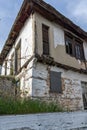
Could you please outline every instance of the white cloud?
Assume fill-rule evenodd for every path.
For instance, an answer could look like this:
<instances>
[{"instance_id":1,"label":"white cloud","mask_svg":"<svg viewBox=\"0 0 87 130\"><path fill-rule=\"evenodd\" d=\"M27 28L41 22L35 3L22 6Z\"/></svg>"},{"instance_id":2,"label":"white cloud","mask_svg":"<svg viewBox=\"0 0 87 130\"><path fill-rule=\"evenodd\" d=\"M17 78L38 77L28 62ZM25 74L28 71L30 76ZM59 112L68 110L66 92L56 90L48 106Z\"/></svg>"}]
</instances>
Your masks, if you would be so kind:
<instances>
[{"instance_id":1,"label":"white cloud","mask_svg":"<svg viewBox=\"0 0 87 130\"><path fill-rule=\"evenodd\" d=\"M53 6L57 8L56 9L66 16L67 17L73 21L77 24L84 28L84 24L87 24L87 0L54 0L56 1L52 0L51 1L49 0L44 0Z\"/></svg>"},{"instance_id":2,"label":"white cloud","mask_svg":"<svg viewBox=\"0 0 87 130\"><path fill-rule=\"evenodd\" d=\"M7 38L10 30L14 21L20 7L23 1L24 0L0 0L0 20L1 18L0 23L0 52L2 50L3 46L4 45Z\"/></svg>"},{"instance_id":3,"label":"white cloud","mask_svg":"<svg viewBox=\"0 0 87 130\"><path fill-rule=\"evenodd\" d=\"M67 7L66 8L69 13L69 16L70 14L72 18L73 16L76 20L76 21L80 22L79 21L83 23L87 23L87 0L73 0L72 2L68 2L68 0L67 1Z\"/></svg>"}]
</instances>

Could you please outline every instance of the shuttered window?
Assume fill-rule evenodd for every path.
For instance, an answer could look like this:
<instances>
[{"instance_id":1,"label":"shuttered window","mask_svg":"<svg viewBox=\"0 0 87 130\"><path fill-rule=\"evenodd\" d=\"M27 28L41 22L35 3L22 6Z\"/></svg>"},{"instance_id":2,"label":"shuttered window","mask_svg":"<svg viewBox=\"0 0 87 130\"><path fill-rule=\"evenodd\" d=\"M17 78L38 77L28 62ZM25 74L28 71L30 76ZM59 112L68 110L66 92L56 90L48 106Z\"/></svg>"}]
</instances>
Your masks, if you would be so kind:
<instances>
[{"instance_id":1,"label":"shuttered window","mask_svg":"<svg viewBox=\"0 0 87 130\"><path fill-rule=\"evenodd\" d=\"M73 42L72 38L66 35L65 41L66 49L66 53L72 55L73 55Z\"/></svg>"},{"instance_id":2,"label":"shuttered window","mask_svg":"<svg viewBox=\"0 0 87 130\"><path fill-rule=\"evenodd\" d=\"M21 39L16 49L15 50L15 73L19 72L21 67Z\"/></svg>"},{"instance_id":3,"label":"shuttered window","mask_svg":"<svg viewBox=\"0 0 87 130\"><path fill-rule=\"evenodd\" d=\"M10 75L13 75L14 73L14 54L12 54L11 58L10 71Z\"/></svg>"},{"instance_id":4,"label":"shuttered window","mask_svg":"<svg viewBox=\"0 0 87 130\"><path fill-rule=\"evenodd\" d=\"M19 45L19 48L17 50L17 71L18 69L18 72L21 67L21 49Z\"/></svg>"},{"instance_id":5,"label":"shuttered window","mask_svg":"<svg viewBox=\"0 0 87 130\"><path fill-rule=\"evenodd\" d=\"M83 60L85 59L84 54L83 46L83 42L79 39L69 33L65 32L65 39L66 53L69 54L71 56L75 57L76 59Z\"/></svg>"},{"instance_id":6,"label":"shuttered window","mask_svg":"<svg viewBox=\"0 0 87 130\"><path fill-rule=\"evenodd\" d=\"M62 89L61 76L61 72L57 72L51 71L50 74L50 92L61 93L62 93Z\"/></svg>"},{"instance_id":7,"label":"shuttered window","mask_svg":"<svg viewBox=\"0 0 87 130\"><path fill-rule=\"evenodd\" d=\"M45 25L42 25L42 34L43 46L43 54L48 55L49 55L49 27Z\"/></svg>"},{"instance_id":8,"label":"shuttered window","mask_svg":"<svg viewBox=\"0 0 87 130\"><path fill-rule=\"evenodd\" d=\"M7 75L7 61L5 61L5 75Z\"/></svg>"},{"instance_id":9,"label":"shuttered window","mask_svg":"<svg viewBox=\"0 0 87 130\"><path fill-rule=\"evenodd\" d=\"M77 59L79 59L83 60L84 58L83 45L84 44L82 44L77 41L75 41L75 55Z\"/></svg>"}]
</instances>

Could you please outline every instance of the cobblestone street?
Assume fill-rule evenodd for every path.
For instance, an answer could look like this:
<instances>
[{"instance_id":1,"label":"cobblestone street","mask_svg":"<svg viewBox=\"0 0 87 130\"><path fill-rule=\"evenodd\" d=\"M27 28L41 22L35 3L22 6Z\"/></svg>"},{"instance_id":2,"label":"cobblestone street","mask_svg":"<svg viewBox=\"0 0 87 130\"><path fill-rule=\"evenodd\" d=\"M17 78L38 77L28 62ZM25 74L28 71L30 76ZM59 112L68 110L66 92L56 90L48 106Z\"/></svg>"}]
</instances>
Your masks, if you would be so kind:
<instances>
[{"instance_id":1,"label":"cobblestone street","mask_svg":"<svg viewBox=\"0 0 87 130\"><path fill-rule=\"evenodd\" d=\"M22 115L8 116L0 116L0 130L87 130L87 112L85 111L81 112L77 112L65 113L67 112L63 113L53 113L37 114Z\"/></svg>"}]
</instances>

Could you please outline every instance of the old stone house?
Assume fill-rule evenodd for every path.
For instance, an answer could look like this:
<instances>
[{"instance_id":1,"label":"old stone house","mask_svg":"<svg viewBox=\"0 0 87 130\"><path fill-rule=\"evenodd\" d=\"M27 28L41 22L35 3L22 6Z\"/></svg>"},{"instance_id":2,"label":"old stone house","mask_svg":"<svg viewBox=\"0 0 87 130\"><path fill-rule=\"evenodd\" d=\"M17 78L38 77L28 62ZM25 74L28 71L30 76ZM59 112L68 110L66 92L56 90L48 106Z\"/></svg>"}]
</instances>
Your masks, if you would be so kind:
<instances>
[{"instance_id":1,"label":"old stone house","mask_svg":"<svg viewBox=\"0 0 87 130\"><path fill-rule=\"evenodd\" d=\"M72 110L81 110L86 108L87 106L87 50L87 33L67 18L58 12L58 11L48 4L41 0L24 0L24 1L10 32L7 40L4 46L0 56L0 63L2 66L2 70L1 75L14 75L18 78L20 79L20 89L22 93L21 96L28 96L34 98L41 98L47 100L51 100L55 101L59 103L65 107Z\"/></svg>"}]
</instances>

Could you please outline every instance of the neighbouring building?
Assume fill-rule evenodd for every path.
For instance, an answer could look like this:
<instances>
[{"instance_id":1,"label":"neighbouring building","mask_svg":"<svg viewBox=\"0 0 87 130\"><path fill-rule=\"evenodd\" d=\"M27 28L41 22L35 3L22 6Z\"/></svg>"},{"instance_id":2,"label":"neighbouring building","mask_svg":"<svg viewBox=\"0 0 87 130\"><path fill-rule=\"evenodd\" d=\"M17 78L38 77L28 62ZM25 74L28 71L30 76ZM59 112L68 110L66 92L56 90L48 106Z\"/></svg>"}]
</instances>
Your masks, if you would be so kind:
<instances>
[{"instance_id":1,"label":"neighbouring building","mask_svg":"<svg viewBox=\"0 0 87 130\"><path fill-rule=\"evenodd\" d=\"M68 109L73 110L82 110L87 108L87 33L67 18L61 14L55 9L50 5L46 3L42 0L24 0L24 1L20 10L13 25L5 44L2 50L0 57L0 63L2 66L2 70L1 75L15 75L20 81L20 86L21 96L27 96L33 98L40 98L42 99L54 101L60 103L60 104Z\"/></svg>"}]
</instances>

